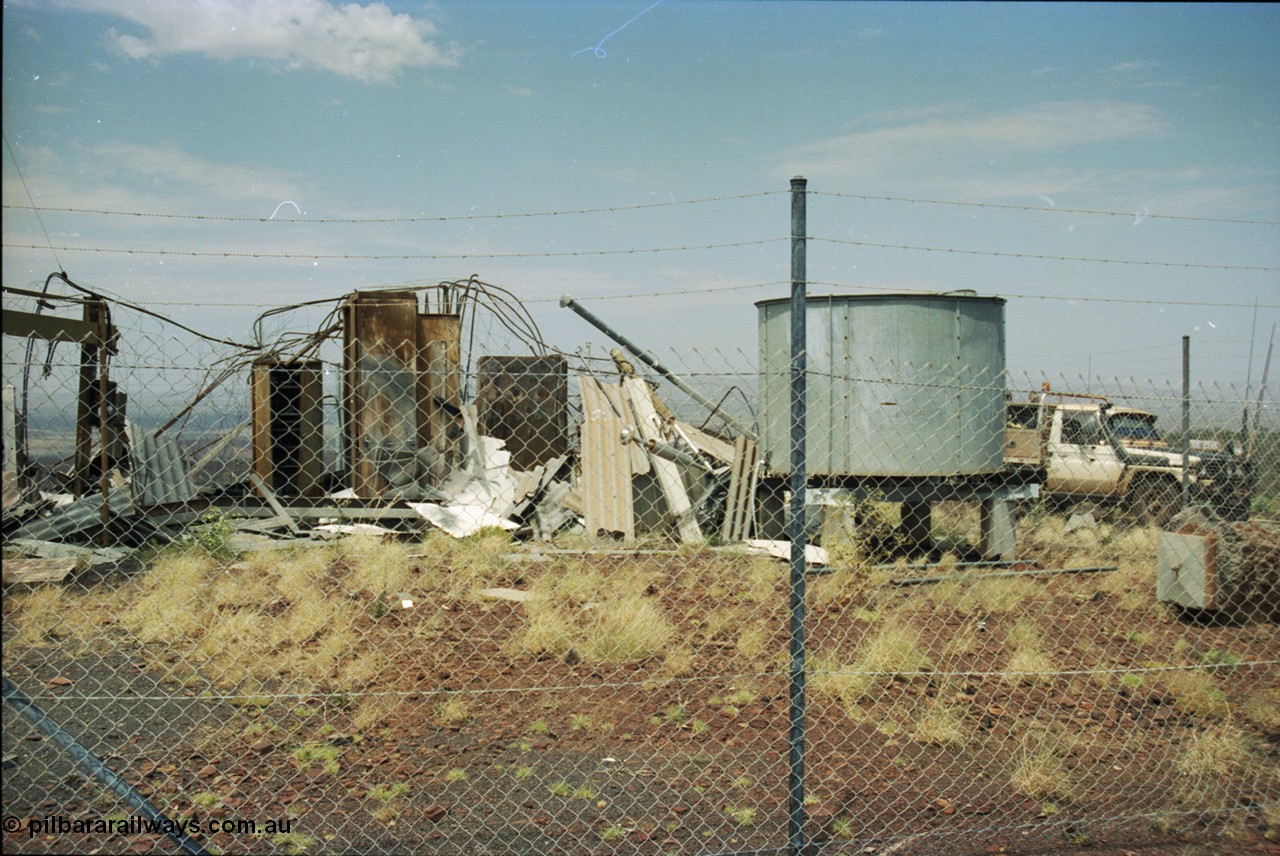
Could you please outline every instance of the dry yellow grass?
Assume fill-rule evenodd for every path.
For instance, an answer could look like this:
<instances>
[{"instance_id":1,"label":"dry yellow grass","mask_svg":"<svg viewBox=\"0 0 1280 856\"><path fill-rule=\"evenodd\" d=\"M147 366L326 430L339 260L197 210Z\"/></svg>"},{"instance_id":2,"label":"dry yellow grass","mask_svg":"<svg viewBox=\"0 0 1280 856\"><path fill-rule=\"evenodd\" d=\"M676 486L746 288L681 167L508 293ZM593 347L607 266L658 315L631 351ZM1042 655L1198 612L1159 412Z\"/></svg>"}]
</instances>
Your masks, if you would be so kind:
<instances>
[{"instance_id":1,"label":"dry yellow grass","mask_svg":"<svg viewBox=\"0 0 1280 856\"><path fill-rule=\"evenodd\" d=\"M1117 539L1115 556L1113 562L1118 566L1117 570L1102 576L1098 582L1098 589L1108 595L1118 599L1118 605L1127 611L1136 612L1156 608L1155 591L1156 567L1156 530L1152 528L1134 528L1128 530Z\"/></svg>"},{"instance_id":2,"label":"dry yellow grass","mask_svg":"<svg viewBox=\"0 0 1280 856\"><path fill-rule=\"evenodd\" d=\"M243 561L227 568L200 551L165 552L124 591L119 623L143 643L160 643L180 653L185 668L197 668L217 686L237 689L273 685L305 690L325 688L344 690L362 686L379 673L385 655L378 651L361 651L363 640L357 625L366 615L376 615L381 596L406 579L410 569L402 550L367 539L346 545L248 554Z\"/></svg>"},{"instance_id":3,"label":"dry yellow grass","mask_svg":"<svg viewBox=\"0 0 1280 856\"><path fill-rule=\"evenodd\" d=\"M349 569L349 579L359 590L376 599L387 599L404 590L407 586L414 561L409 558L409 551L402 543L385 541L378 537L367 535L356 535L337 542L337 551Z\"/></svg>"},{"instance_id":4,"label":"dry yellow grass","mask_svg":"<svg viewBox=\"0 0 1280 856\"><path fill-rule=\"evenodd\" d=\"M472 704L468 699L458 696L452 696L439 704L435 711L435 719L444 726L457 728L465 724L473 718Z\"/></svg>"},{"instance_id":5,"label":"dry yellow grass","mask_svg":"<svg viewBox=\"0 0 1280 856\"><path fill-rule=\"evenodd\" d=\"M1241 709L1244 716L1254 723L1266 729L1280 729L1280 690L1272 689L1258 692L1250 696L1244 703Z\"/></svg>"},{"instance_id":6,"label":"dry yellow grass","mask_svg":"<svg viewBox=\"0 0 1280 856\"><path fill-rule=\"evenodd\" d=\"M689 674L697 660L693 650L688 644L677 644L664 652L663 659L664 671L673 678Z\"/></svg>"},{"instance_id":7,"label":"dry yellow grass","mask_svg":"<svg viewBox=\"0 0 1280 856\"><path fill-rule=\"evenodd\" d=\"M29 592L15 596L6 605L6 619L13 615L18 631L9 644L20 646L42 647L52 643L63 633L64 620L69 608L69 599L61 585L54 584L41 586Z\"/></svg>"},{"instance_id":8,"label":"dry yellow grass","mask_svg":"<svg viewBox=\"0 0 1280 856\"><path fill-rule=\"evenodd\" d=\"M487 528L464 538L456 539L438 530L429 531L412 552L421 557L423 586L453 599L473 599L477 591L498 584L508 568L507 554L512 550L511 534L501 529Z\"/></svg>"},{"instance_id":9,"label":"dry yellow grass","mask_svg":"<svg viewBox=\"0 0 1280 856\"><path fill-rule=\"evenodd\" d=\"M1190 777L1226 777L1239 771L1249 757L1249 748L1246 735L1238 729L1227 725L1212 726L1193 736L1185 750L1178 758L1177 769L1180 775Z\"/></svg>"},{"instance_id":10,"label":"dry yellow grass","mask_svg":"<svg viewBox=\"0 0 1280 856\"><path fill-rule=\"evenodd\" d=\"M526 622L522 631L515 636L511 648L512 653L524 653L540 656L544 655L559 656L566 654L573 644L575 629L571 621L562 615L554 603L543 597L536 597L525 603Z\"/></svg>"},{"instance_id":11,"label":"dry yellow grass","mask_svg":"<svg viewBox=\"0 0 1280 856\"><path fill-rule=\"evenodd\" d=\"M762 620L757 620L742 627L735 642L734 655L737 660L747 666L756 665L762 665L762 659L770 653L769 648L772 638L770 630Z\"/></svg>"},{"instance_id":12,"label":"dry yellow grass","mask_svg":"<svg viewBox=\"0 0 1280 856\"><path fill-rule=\"evenodd\" d=\"M926 598L937 607L950 608L961 614L980 612L995 615L1012 613L1022 608L1028 603L1047 599L1044 583L1023 577L996 577L985 579L976 574L972 575L961 573L932 587ZM944 575L947 571L939 570L939 575Z\"/></svg>"},{"instance_id":13,"label":"dry yellow grass","mask_svg":"<svg viewBox=\"0 0 1280 856\"><path fill-rule=\"evenodd\" d=\"M771 557L753 556L742 573L742 578L745 588L744 599L751 603L769 604L779 597L788 571L787 566Z\"/></svg>"},{"instance_id":14,"label":"dry yellow grass","mask_svg":"<svg viewBox=\"0 0 1280 856\"><path fill-rule=\"evenodd\" d=\"M4 600L4 621L7 635L13 629L5 642L6 649L41 648L56 645L69 652L90 651L104 631L104 627L114 622L116 612L114 596L110 593L87 595L70 591L61 584L49 583L29 590L7 591Z\"/></svg>"},{"instance_id":15,"label":"dry yellow grass","mask_svg":"<svg viewBox=\"0 0 1280 856\"><path fill-rule=\"evenodd\" d=\"M1016 792L1033 799L1051 798L1064 799L1071 797L1072 787L1063 760L1052 748L1044 746L1024 746L1017 758L1010 774L1010 785Z\"/></svg>"},{"instance_id":16,"label":"dry yellow grass","mask_svg":"<svg viewBox=\"0 0 1280 856\"><path fill-rule=\"evenodd\" d=\"M660 608L649 598L630 596L607 600L593 611L577 647L579 654L587 661L615 663L630 662L647 659L661 654L674 632L672 625L667 621Z\"/></svg>"},{"instance_id":17,"label":"dry yellow grass","mask_svg":"<svg viewBox=\"0 0 1280 856\"><path fill-rule=\"evenodd\" d=\"M909 675L934 669L933 662L920 647L917 633L909 625L890 619L858 647L855 658L847 662L832 654L820 655L814 659L813 676L813 688L816 693L833 697L848 711L865 698L879 696L879 687L896 675Z\"/></svg>"},{"instance_id":18,"label":"dry yellow grass","mask_svg":"<svg viewBox=\"0 0 1280 856\"><path fill-rule=\"evenodd\" d=\"M867 695L872 682L871 678L867 675L855 673L852 668L833 656L828 655L815 657L811 662L811 672L808 683L815 696L828 698L841 707L850 718L857 722L863 721L865 714L857 703Z\"/></svg>"},{"instance_id":19,"label":"dry yellow grass","mask_svg":"<svg viewBox=\"0 0 1280 856\"><path fill-rule=\"evenodd\" d=\"M176 643L197 634L203 624L201 611L216 606L205 598L211 578L218 569L217 564L205 554L197 551L184 552L170 551L161 554L148 572L138 578L136 588L143 592L121 615L121 623L144 642Z\"/></svg>"},{"instance_id":20,"label":"dry yellow grass","mask_svg":"<svg viewBox=\"0 0 1280 856\"><path fill-rule=\"evenodd\" d=\"M1190 669L1183 671L1173 671L1164 675L1163 681L1168 691L1172 694L1175 707L1189 714L1211 718L1221 719L1227 717L1230 711L1227 699L1213 678L1207 671L1199 669Z\"/></svg>"},{"instance_id":21,"label":"dry yellow grass","mask_svg":"<svg viewBox=\"0 0 1280 856\"><path fill-rule=\"evenodd\" d=\"M391 720L396 716L403 702L401 697L394 695L385 695L374 694L362 696L356 706L352 715L352 726L359 731L368 731L381 727L386 727Z\"/></svg>"},{"instance_id":22,"label":"dry yellow grass","mask_svg":"<svg viewBox=\"0 0 1280 856\"><path fill-rule=\"evenodd\" d=\"M1019 742L1010 772L1010 785L1017 792L1034 799L1069 799L1077 795L1077 787L1064 763L1064 758L1080 746L1082 738L1057 722L1026 719L1015 724Z\"/></svg>"},{"instance_id":23,"label":"dry yellow grass","mask_svg":"<svg viewBox=\"0 0 1280 856\"><path fill-rule=\"evenodd\" d=\"M1033 622L1025 619L1016 623L1009 633L1008 641L1014 649L1002 678L1008 684L1038 685L1053 682L1056 665L1044 651L1040 631Z\"/></svg>"},{"instance_id":24,"label":"dry yellow grass","mask_svg":"<svg viewBox=\"0 0 1280 856\"><path fill-rule=\"evenodd\" d=\"M946 701L946 696L941 691L937 697L928 704L923 713L916 722L910 738L918 742L935 745L952 746L962 745L968 738L969 732L957 708Z\"/></svg>"},{"instance_id":25,"label":"dry yellow grass","mask_svg":"<svg viewBox=\"0 0 1280 856\"><path fill-rule=\"evenodd\" d=\"M641 565L620 569L607 578L596 568L573 562L548 569L530 585L531 599L525 604L526 622L509 643L508 650L514 653L561 656L572 650L585 661L614 663L639 661L663 654L675 631L657 601L646 594L654 578L653 570Z\"/></svg>"},{"instance_id":26,"label":"dry yellow grass","mask_svg":"<svg viewBox=\"0 0 1280 856\"><path fill-rule=\"evenodd\" d=\"M1179 775L1176 790L1177 799L1185 806L1202 811L1220 811L1235 803L1232 782L1246 769L1250 756L1250 748L1247 736L1236 727L1220 724L1208 728L1192 737L1178 758L1176 768Z\"/></svg>"}]
</instances>

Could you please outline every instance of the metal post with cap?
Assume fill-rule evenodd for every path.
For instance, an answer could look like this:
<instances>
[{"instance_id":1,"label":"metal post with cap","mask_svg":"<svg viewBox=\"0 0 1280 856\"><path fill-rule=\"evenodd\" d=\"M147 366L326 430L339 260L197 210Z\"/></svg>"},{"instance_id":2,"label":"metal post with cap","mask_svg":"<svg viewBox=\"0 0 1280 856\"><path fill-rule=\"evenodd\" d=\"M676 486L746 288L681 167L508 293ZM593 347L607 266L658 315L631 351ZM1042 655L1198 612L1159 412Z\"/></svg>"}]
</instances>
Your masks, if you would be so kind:
<instances>
[{"instance_id":1,"label":"metal post with cap","mask_svg":"<svg viewBox=\"0 0 1280 856\"><path fill-rule=\"evenodd\" d=\"M805 530L806 468L806 308L806 179L797 175L791 181L791 459L790 577L789 582L789 648L790 664L789 699L788 850L794 856L804 853L805 791L805 652L806 648L805 609L806 534Z\"/></svg>"}]
</instances>

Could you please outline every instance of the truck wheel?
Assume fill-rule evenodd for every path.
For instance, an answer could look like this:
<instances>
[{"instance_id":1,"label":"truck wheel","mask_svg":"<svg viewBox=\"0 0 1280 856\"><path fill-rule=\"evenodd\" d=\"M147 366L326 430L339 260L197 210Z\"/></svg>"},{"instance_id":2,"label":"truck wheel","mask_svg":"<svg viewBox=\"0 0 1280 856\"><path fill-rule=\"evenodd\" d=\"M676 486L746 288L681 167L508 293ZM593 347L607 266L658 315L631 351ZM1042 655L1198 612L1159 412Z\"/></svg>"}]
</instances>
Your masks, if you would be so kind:
<instances>
[{"instance_id":1,"label":"truck wheel","mask_svg":"<svg viewBox=\"0 0 1280 856\"><path fill-rule=\"evenodd\" d=\"M1168 479L1149 479L1133 486L1130 505L1133 514L1139 524L1162 527L1181 509L1181 487Z\"/></svg>"}]
</instances>

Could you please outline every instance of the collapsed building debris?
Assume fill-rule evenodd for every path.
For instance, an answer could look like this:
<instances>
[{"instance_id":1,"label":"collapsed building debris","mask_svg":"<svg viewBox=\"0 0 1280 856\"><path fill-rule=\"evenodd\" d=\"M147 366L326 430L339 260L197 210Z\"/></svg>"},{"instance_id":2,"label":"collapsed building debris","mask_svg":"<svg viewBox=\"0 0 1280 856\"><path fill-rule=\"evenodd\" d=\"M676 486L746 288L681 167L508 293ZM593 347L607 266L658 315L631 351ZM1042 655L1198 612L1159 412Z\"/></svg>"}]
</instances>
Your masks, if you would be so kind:
<instances>
[{"instance_id":1,"label":"collapsed building debris","mask_svg":"<svg viewBox=\"0 0 1280 856\"><path fill-rule=\"evenodd\" d=\"M120 343L105 300L77 298L85 318L6 317L5 334L80 345L74 440L69 471L49 474L38 491L21 443L27 423L12 391L5 396L5 535L51 541L94 540L132 545L185 539L185 529L215 513L248 544L263 539L317 541L349 534L416 533L433 526L461 539L485 528L501 528L519 537L546 540L580 520L588 538L610 537L632 546L643 534L658 533L689 545L777 538L784 525L785 461L783 367L762 361L782 326L771 300L761 303L761 412L742 420L702 393L569 297L561 302L621 345L604 361L556 352L546 345L528 312L513 294L473 278L421 288L355 292L328 300L335 305L317 329L264 340L262 321L296 307L269 310L254 323L255 341L211 366L208 380L186 406L153 431L126 417L127 397L106 368ZM930 536L929 504L941 499L980 500L984 556L1013 554L1012 501L1035 496L1034 484L1011 481L997 420L959 420L985 427L963 473L943 459L913 460L887 422L877 442L903 459L880 472L875 457L848 439L847 414L835 415L819 451L834 459L810 473L807 502L901 502L903 527L917 548ZM234 377L249 379L249 416L193 443L182 434L198 404ZM476 315L483 312L531 353L479 354L475 339ZM637 373L632 356L708 413L700 428L680 417L685 398L664 399L653 381ZM912 411L933 418L935 384L920 383ZM950 324L956 299L911 297ZM904 409L892 378L881 381L876 406ZM986 385L967 383L988 393L973 407L1004 404ZM580 395L581 417L574 426L571 388ZM884 311L899 311L902 296L886 296ZM1000 338L992 334L988 356L997 363ZM48 496L68 492L73 501L55 506Z\"/></svg>"},{"instance_id":2,"label":"collapsed building debris","mask_svg":"<svg viewBox=\"0 0 1280 856\"><path fill-rule=\"evenodd\" d=\"M5 336L81 344L80 383L71 469L62 475L48 471L39 477L24 452L25 412L18 412L16 389L6 386L4 401L4 530L7 538L43 543L100 540L130 545L183 538L183 529L218 514L245 545L271 538L297 543L357 533L388 535L435 525L459 537L490 526L547 538L577 518L575 455L568 442L567 363L563 355L549 354L531 318L511 293L474 279L429 287L422 310L416 291L357 292L340 299L334 316L313 334L242 348L242 358L229 360L188 405L153 432L125 418L125 396L105 374L117 341L105 300L65 298L84 305L84 320L18 312L5 314ZM202 400L237 373L248 373L251 398L250 415L201 448L179 446L181 427ZM461 343L464 317L484 307L531 347L533 356L480 356L478 389L467 387ZM342 349L336 457L326 455L327 407L336 399L323 391L329 366L318 354L321 344L340 334ZM248 467L237 474L224 469L246 428L251 429ZM85 565L83 555L22 557L68 570ZM217 460L224 465L221 481L196 480ZM52 566L39 572L52 579Z\"/></svg>"}]
</instances>

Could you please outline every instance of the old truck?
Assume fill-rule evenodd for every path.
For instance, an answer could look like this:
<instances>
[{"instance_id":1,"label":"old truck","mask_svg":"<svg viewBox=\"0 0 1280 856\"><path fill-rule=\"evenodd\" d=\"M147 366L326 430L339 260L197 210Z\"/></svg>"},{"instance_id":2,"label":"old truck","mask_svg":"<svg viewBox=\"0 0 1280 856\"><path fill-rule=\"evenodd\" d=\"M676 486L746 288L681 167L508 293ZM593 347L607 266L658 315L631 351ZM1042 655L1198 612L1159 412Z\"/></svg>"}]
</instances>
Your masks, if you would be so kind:
<instances>
[{"instance_id":1,"label":"old truck","mask_svg":"<svg viewBox=\"0 0 1280 856\"><path fill-rule=\"evenodd\" d=\"M1161 437L1155 413L1116 405L1104 396L1050 392L1046 390L1026 402L1009 402L1006 409L1005 456L1008 465L1038 469L1044 497L1056 504L1065 505L1080 501L1107 503L1127 509L1140 523L1162 525L1181 508L1184 459L1182 449L1174 449ZM1252 465L1242 454L1196 450L1185 457L1191 503L1208 505L1226 520L1247 519L1255 481Z\"/></svg>"}]
</instances>

